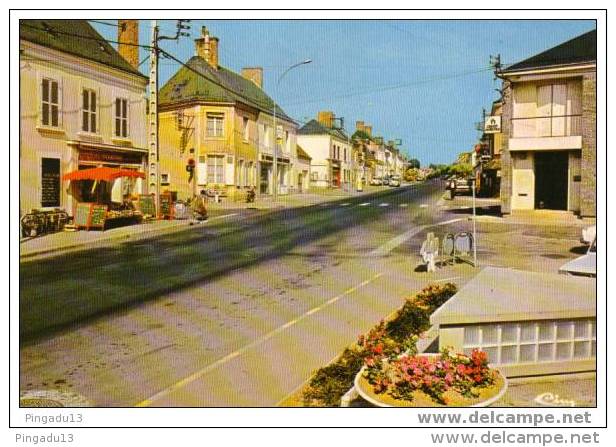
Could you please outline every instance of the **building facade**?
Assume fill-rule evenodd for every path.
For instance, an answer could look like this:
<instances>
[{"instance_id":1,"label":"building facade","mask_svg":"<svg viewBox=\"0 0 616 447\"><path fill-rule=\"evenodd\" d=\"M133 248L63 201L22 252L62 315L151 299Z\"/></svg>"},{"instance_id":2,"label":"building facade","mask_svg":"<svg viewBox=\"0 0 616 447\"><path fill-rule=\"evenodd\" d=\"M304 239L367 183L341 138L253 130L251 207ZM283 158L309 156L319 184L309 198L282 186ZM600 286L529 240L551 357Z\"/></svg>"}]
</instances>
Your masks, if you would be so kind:
<instances>
[{"instance_id":1,"label":"building facade","mask_svg":"<svg viewBox=\"0 0 616 447\"><path fill-rule=\"evenodd\" d=\"M310 121L300 128L298 132L298 141L302 148L311 158L310 186L321 188L331 187L335 188L342 187L350 187L353 181L354 155L349 137L344 131L334 127L335 114L330 111L322 111L318 113L318 119Z\"/></svg>"},{"instance_id":2,"label":"building facade","mask_svg":"<svg viewBox=\"0 0 616 447\"><path fill-rule=\"evenodd\" d=\"M502 212L509 213L519 210L547 209L569 211L583 217L596 217L596 31L592 31L537 55L513 65L497 74L503 79L501 185Z\"/></svg>"},{"instance_id":3,"label":"building facade","mask_svg":"<svg viewBox=\"0 0 616 447\"><path fill-rule=\"evenodd\" d=\"M84 20L21 20L20 28L20 215L33 209L64 208L70 215L79 201L92 201L92 183L88 182L64 182L61 177L71 171L99 166L106 166L145 171L147 158L145 122L147 79ZM140 179L117 179L106 191L110 199L120 201L124 194L141 193L143 185ZM121 27L120 39L137 38L137 21L128 21L130 26ZM123 33L127 29L136 29L134 34Z\"/></svg>"},{"instance_id":4,"label":"building facade","mask_svg":"<svg viewBox=\"0 0 616 447\"><path fill-rule=\"evenodd\" d=\"M179 199L190 198L201 190L212 191L231 197L239 197L247 188L254 187L259 194L272 194L274 181L274 119L276 123L278 138L277 173L278 193L284 194L296 191L298 177L297 154L297 124L285 114L263 90L263 69L256 67L242 69L241 75L219 65L219 40L204 27L195 43L195 55L161 88L159 98L159 138L161 190L176 193Z\"/></svg>"}]
</instances>

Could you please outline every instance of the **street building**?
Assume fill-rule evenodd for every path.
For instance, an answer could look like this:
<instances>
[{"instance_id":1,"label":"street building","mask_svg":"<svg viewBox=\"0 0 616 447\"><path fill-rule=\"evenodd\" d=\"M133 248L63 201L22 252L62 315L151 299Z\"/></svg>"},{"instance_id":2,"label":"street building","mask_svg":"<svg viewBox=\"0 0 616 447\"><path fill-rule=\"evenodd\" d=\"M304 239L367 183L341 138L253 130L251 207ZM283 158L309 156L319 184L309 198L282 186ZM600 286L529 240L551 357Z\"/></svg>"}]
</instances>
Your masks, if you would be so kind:
<instances>
[{"instance_id":1,"label":"street building","mask_svg":"<svg viewBox=\"0 0 616 447\"><path fill-rule=\"evenodd\" d=\"M350 185L352 180L353 158L349 136L340 128L335 127L335 114L330 111L320 111L317 119L311 120L298 130L298 142L304 150L311 158L311 167L310 186L323 188L330 187L336 188Z\"/></svg>"},{"instance_id":2,"label":"street building","mask_svg":"<svg viewBox=\"0 0 616 447\"><path fill-rule=\"evenodd\" d=\"M568 211L583 217L596 217L596 31L592 31L510 66L503 70L497 70L497 75L503 79L501 185L502 212L509 213L519 210L535 210L544 209Z\"/></svg>"},{"instance_id":3,"label":"street building","mask_svg":"<svg viewBox=\"0 0 616 447\"><path fill-rule=\"evenodd\" d=\"M263 69L259 67L243 68L240 75L219 64L219 40L204 27L199 38L195 40L195 55L166 82L159 93L159 132L161 189L175 194L179 198L188 198L202 190L216 191L231 198L239 198L246 189L254 186L259 194L272 194L274 181L278 184L277 192L284 195L294 191L304 167L297 169L297 124L263 91ZM274 143L275 139L274 121L276 122L278 142L277 165L277 180L274 180Z\"/></svg>"},{"instance_id":4,"label":"street building","mask_svg":"<svg viewBox=\"0 0 616 447\"><path fill-rule=\"evenodd\" d=\"M298 192L304 192L308 190L310 186L311 161L312 159L308 153L298 144L296 147L297 149L297 188Z\"/></svg>"},{"instance_id":5,"label":"street building","mask_svg":"<svg viewBox=\"0 0 616 447\"><path fill-rule=\"evenodd\" d=\"M35 209L62 208L72 215L77 202L92 201L94 181L64 182L62 176L72 171L101 166L127 169L145 172L147 159L145 120L147 79L138 70L138 20L119 21L118 41L125 42L117 52L86 20L20 20L20 39L20 215ZM121 201L123 195L141 193L144 186L139 178L123 178L107 185L104 194L114 201Z\"/></svg>"},{"instance_id":6,"label":"street building","mask_svg":"<svg viewBox=\"0 0 616 447\"><path fill-rule=\"evenodd\" d=\"M483 133L479 143L475 148L475 168L477 192L479 196L486 197L494 197L499 195L500 191L501 165L502 141L502 133L501 129L503 100L499 99L492 103L492 106L489 114L484 116L483 122L479 123Z\"/></svg>"}]
</instances>

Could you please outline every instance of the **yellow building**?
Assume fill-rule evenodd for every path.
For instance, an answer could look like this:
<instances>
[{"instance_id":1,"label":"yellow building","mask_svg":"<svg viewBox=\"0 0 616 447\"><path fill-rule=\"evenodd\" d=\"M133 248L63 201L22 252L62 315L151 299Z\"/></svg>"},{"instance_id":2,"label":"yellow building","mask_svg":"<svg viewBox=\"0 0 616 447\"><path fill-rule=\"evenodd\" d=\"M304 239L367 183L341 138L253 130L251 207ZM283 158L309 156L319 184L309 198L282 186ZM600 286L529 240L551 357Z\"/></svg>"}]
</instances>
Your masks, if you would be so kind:
<instances>
[{"instance_id":1,"label":"yellow building","mask_svg":"<svg viewBox=\"0 0 616 447\"><path fill-rule=\"evenodd\" d=\"M159 96L159 141L161 189L177 193L178 199L187 199L203 190L216 191L233 198L238 198L248 187L255 187L257 193L268 194L272 192L273 173L274 119L274 103L263 90L263 72L261 68L245 68L240 75L218 65L218 38L212 36L203 27L201 37L196 40L196 54L161 88ZM284 194L296 190L299 172L297 162L296 139L297 125L276 105L276 126L278 130L278 192Z\"/></svg>"},{"instance_id":2,"label":"yellow building","mask_svg":"<svg viewBox=\"0 0 616 447\"><path fill-rule=\"evenodd\" d=\"M133 66L84 20L20 20L20 214L28 213L31 209L63 208L71 215L77 202L89 200L88 194L91 186L84 182L63 182L62 176L71 171L99 166L117 167L145 171L147 156L145 123L146 91L147 79ZM118 180L110 186L110 198L120 200L123 193L140 193L142 186L139 181ZM124 39L122 32L128 32L136 42L138 22L134 20L121 27L120 38ZM138 47L130 46L129 52L135 53Z\"/></svg>"}]
</instances>

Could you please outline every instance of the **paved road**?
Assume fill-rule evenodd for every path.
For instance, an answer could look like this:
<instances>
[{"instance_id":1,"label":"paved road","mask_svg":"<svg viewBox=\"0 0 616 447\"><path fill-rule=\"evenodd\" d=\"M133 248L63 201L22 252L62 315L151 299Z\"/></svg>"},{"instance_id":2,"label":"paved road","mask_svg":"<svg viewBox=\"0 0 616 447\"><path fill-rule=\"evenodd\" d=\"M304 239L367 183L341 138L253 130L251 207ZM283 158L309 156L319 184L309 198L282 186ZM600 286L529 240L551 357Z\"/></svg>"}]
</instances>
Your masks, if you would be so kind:
<instances>
[{"instance_id":1,"label":"paved road","mask_svg":"<svg viewBox=\"0 0 616 447\"><path fill-rule=\"evenodd\" d=\"M96 406L273 406L294 390L318 367L328 362L359 334L401 305L405 297L430 281L448 279L453 273L463 281L473 273L464 265L435 273L416 273L407 253L398 248L413 238L425 238L425 228L442 218L435 205L443 191L438 184L425 184L307 207L270 212L245 211L225 222L198 225L187 231L148 240L121 243L94 250L20 263L20 312L21 316L20 383L21 391L50 389L81 394Z\"/></svg>"}]
</instances>

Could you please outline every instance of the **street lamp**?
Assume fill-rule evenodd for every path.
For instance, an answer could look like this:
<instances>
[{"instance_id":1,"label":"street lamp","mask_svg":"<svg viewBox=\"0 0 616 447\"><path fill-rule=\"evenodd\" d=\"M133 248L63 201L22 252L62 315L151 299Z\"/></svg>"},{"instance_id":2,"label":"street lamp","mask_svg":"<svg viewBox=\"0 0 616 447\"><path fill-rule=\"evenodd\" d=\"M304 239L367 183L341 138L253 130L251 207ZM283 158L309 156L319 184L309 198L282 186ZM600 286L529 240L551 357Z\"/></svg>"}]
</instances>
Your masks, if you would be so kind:
<instances>
[{"instance_id":1,"label":"street lamp","mask_svg":"<svg viewBox=\"0 0 616 447\"><path fill-rule=\"evenodd\" d=\"M272 200L275 201L277 200L278 187L278 171L277 167L278 145L277 118L277 111L276 102L274 99L273 116L274 138L273 163L273 177ZM289 67L281 74L277 80L275 88L275 93L274 97L277 97L278 88L281 81L287 73L293 69L302 65L308 64L312 62L312 60L308 59L301 62L295 64Z\"/></svg>"}]
</instances>

